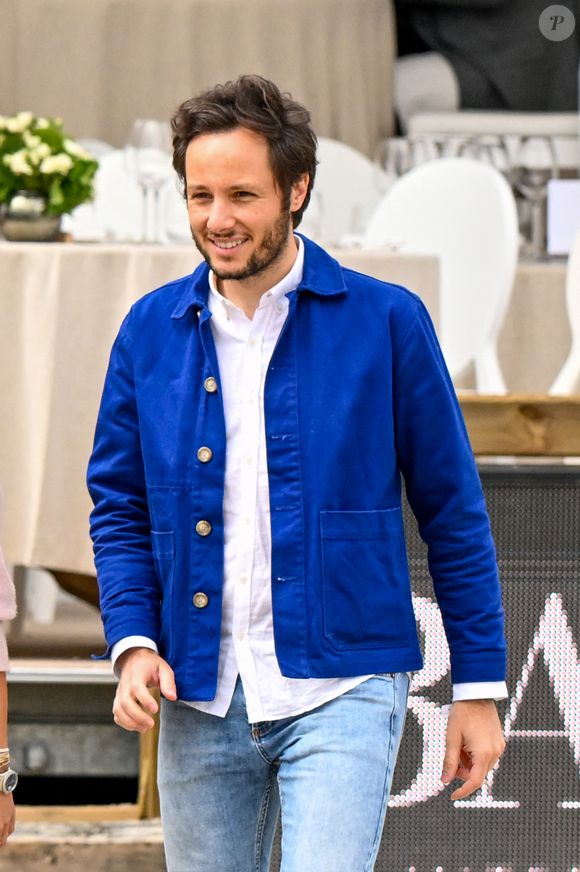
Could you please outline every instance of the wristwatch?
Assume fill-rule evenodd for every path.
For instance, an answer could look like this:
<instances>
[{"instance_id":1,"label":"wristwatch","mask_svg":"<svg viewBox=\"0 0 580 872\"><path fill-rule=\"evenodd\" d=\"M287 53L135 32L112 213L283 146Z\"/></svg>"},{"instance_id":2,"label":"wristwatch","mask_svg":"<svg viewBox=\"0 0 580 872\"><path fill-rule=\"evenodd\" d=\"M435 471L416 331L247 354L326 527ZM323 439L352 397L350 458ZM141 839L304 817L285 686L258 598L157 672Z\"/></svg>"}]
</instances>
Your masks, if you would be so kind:
<instances>
[{"instance_id":1,"label":"wristwatch","mask_svg":"<svg viewBox=\"0 0 580 872\"><path fill-rule=\"evenodd\" d=\"M0 774L0 793L8 794L13 792L17 785L18 781L18 773L11 769L9 769Z\"/></svg>"}]
</instances>

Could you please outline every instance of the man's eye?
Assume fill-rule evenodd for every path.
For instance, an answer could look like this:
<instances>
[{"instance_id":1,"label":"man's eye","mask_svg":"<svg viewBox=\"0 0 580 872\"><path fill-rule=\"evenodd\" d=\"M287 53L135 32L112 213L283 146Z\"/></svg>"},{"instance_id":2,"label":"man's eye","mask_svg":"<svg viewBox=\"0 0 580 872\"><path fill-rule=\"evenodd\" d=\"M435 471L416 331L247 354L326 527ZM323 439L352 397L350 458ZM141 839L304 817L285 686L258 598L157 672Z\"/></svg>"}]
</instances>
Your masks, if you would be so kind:
<instances>
[{"instance_id":1,"label":"man's eye","mask_svg":"<svg viewBox=\"0 0 580 872\"><path fill-rule=\"evenodd\" d=\"M249 198L254 197L252 193L248 191L236 191L234 195L235 198L240 199Z\"/></svg>"},{"instance_id":2,"label":"man's eye","mask_svg":"<svg viewBox=\"0 0 580 872\"><path fill-rule=\"evenodd\" d=\"M189 196L189 200L199 201L208 200L211 196L206 192L192 192Z\"/></svg>"}]
</instances>

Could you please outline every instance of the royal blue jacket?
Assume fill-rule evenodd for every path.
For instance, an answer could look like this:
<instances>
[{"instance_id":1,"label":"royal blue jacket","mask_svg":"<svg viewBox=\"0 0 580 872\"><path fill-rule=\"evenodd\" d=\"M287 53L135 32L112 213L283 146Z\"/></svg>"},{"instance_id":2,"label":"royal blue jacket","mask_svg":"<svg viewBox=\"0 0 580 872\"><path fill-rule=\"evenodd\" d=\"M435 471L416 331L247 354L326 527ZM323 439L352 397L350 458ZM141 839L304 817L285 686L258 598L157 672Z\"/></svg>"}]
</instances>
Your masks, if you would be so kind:
<instances>
[{"instance_id":1,"label":"royal blue jacket","mask_svg":"<svg viewBox=\"0 0 580 872\"><path fill-rule=\"evenodd\" d=\"M289 295L289 313L267 371L264 402L271 517L273 618L276 653L281 673L292 678L333 677L419 669L422 663L412 605L401 509L401 476L429 554L429 565L450 648L453 682L496 681L505 679L503 615L494 548L481 486L458 404L427 312L419 298L407 290L343 268L323 250L305 238L305 263L302 284ZM105 631L109 646L129 635L144 635L154 640L175 672L179 698L212 700L216 689L220 635L224 539L223 506L226 441L219 372L208 310L208 268L204 263L190 276L174 281L137 301L127 316L112 349L87 480L94 504L91 525ZM201 462L196 453L202 445L212 449L211 461Z\"/></svg>"}]
</instances>

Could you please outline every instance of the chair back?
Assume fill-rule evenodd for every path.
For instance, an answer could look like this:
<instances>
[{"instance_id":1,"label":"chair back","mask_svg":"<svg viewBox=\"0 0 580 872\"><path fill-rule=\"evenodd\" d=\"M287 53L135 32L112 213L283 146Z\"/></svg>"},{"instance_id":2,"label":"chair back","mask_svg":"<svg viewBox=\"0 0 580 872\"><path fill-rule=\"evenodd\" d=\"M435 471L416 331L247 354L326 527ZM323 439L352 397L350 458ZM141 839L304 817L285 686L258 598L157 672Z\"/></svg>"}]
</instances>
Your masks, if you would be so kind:
<instances>
[{"instance_id":1,"label":"chair back","mask_svg":"<svg viewBox=\"0 0 580 872\"><path fill-rule=\"evenodd\" d=\"M399 179L387 192L370 220L365 236L366 244L398 244L405 250L436 255L440 262L440 335L443 352L452 377L456 377L471 363L475 364L477 390L484 393L506 393L506 387L497 358L497 337L509 303L517 264L519 236L516 206L511 189L501 173L489 165L470 158L443 158L420 165Z\"/></svg>"},{"instance_id":2,"label":"chair back","mask_svg":"<svg viewBox=\"0 0 580 872\"><path fill-rule=\"evenodd\" d=\"M318 141L318 165L310 203L304 215L299 230L309 236L325 243L336 244L346 237L362 233L388 185L388 177L381 167L353 148L336 140L320 137Z\"/></svg>"},{"instance_id":3,"label":"chair back","mask_svg":"<svg viewBox=\"0 0 580 872\"><path fill-rule=\"evenodd\" d=\"M568 258L566 276L566 303L569 322L572 338L572 346L568 357L548 393L555 395L567 395L580 392L580 231L575 238Z\"/></svg>"}]
</instances>

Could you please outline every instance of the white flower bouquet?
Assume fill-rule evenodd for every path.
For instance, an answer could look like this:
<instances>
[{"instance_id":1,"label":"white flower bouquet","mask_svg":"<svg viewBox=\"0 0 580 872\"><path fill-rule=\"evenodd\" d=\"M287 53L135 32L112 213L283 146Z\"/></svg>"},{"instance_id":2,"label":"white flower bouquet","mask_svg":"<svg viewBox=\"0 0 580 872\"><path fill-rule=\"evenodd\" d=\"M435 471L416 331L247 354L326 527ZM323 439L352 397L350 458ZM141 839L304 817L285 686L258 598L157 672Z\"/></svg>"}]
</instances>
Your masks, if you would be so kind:
<instances>
[{"instance_id":1,"label":"white flower bouquet","mask_svg":"<svg viewBox=\"0 0 580 872\"><path fill-rule=\"evenodd\" d=\"M0 116L0 205L12 203L12 208L18 208L18 195L24 192L31 192L45 201L45 214L57 216L69 212L82 203L92 198L94 179L98 164L94 157L78 145L63 131L61 119L35 117L31 112L21 112L12 117Z\"/></svg>"}]
</instances>

